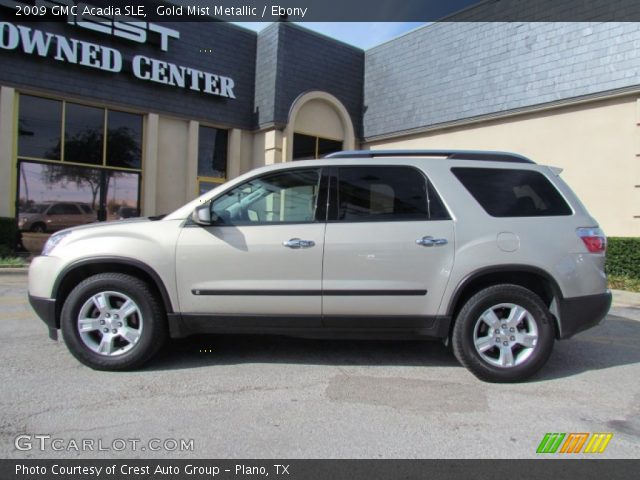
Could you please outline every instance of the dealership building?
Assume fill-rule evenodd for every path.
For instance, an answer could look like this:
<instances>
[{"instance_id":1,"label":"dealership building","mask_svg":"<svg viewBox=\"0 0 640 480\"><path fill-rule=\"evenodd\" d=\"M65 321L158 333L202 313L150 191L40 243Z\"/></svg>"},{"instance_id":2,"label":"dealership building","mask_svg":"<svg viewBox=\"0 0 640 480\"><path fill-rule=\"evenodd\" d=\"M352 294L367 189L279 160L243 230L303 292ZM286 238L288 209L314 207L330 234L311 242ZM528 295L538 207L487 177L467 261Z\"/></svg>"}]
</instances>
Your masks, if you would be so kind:
<instances>
[{"instance_id":1,"label":"dealership building","mask_svg":"<svg viewBox=\"0 0 640 480\"><path fill-rule=\"evenodd\" d=\"M12 10L0 6L0 217L14 218L40 204L56 202L91 206L100 219L167 213L205 191L258 166L318 157L343 149L482 149L515 151L540 163L563 167L562 174L610 236L640 236L640 23L510 23L446 22L430 24L365 51L288 22L274 23L257 33L226 22L123 23L104 18L76 18L55 22L17 22Z\"/></svg>"}]
</instances>

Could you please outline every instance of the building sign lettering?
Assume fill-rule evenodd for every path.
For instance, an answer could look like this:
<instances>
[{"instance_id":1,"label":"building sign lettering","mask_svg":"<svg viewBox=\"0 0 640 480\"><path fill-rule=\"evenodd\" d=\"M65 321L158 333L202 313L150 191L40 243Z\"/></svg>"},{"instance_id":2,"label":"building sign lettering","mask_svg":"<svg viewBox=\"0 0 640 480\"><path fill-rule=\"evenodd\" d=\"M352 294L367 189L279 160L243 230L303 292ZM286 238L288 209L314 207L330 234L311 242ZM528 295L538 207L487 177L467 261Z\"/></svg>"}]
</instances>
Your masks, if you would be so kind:
<instances>
[{"instance_id":1,"label":"building sign lettering","mask_svg":"<svg viewBox=\"0 0 640 480\"><path fill-rule=\"evenodd\" d=\"M113 73L129 71L138 79L223 97L235 99L234 82L231 78L141 55L134 56L129 66L125 66L125 60L121 52L117 49L48 32L22 25L18 25L8 22L0 22L0 50L15 50L28 54ZM118 36L140 42L145 39L147 30L161 34L161 49L167 51L169 38L179 38L179 33L161 26L144 22L131 22L93 23L80 20L77 25Z\"/></svg>"}]
</instances>

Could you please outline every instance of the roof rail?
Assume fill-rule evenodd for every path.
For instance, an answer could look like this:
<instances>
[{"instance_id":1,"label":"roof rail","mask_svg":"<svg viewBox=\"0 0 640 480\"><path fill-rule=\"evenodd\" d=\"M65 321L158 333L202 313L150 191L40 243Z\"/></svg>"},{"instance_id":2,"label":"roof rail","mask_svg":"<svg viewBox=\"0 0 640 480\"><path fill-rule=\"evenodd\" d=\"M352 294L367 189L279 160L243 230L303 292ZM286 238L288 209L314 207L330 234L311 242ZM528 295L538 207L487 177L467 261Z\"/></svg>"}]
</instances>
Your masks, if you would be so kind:
<instances>
[{"instance_id":1,"label":"roof rail","mask_svg":"<svg viewBox=\"0 0 640 480\"><path fill-rule=\"evenodd\" d=\"M354 150L331 153L323 158L368 158L391 157L445 157L448 159L473 160L493 161L535 164L535 162L528 158L518 154L508 152L496 151L468 150Z\"/></svg>"}]
</instances>

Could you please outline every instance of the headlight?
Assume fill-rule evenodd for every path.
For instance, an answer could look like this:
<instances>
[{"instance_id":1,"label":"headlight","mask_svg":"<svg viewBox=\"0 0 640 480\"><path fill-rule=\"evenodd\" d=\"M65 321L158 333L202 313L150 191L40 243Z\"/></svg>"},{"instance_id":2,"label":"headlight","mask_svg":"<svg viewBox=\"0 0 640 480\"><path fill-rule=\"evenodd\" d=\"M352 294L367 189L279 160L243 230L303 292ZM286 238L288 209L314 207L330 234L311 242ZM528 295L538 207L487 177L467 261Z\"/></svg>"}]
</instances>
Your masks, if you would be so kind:
<instances>
[{"instance_id":1,"label":"headlight","mask_svg":"<svg viewBox=\"0 0 640 480\"><path fill-rule=\"evenodd\" d=\"M72 233L70 231L65 231L53 234L49 238L45 244L41 254L42 256L46 256L50 254L57 245L67 236Z\"/></svg>"}]
</instances>

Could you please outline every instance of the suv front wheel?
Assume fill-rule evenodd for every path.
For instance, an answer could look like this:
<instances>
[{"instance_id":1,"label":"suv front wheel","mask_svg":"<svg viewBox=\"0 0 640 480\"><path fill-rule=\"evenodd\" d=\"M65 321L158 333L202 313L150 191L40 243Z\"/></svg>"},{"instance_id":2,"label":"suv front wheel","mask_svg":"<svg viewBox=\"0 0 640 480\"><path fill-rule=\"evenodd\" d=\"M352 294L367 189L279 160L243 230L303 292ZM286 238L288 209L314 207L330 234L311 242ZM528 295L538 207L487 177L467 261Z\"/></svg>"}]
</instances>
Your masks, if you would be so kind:
<instances>
[{"instance_id":1,"label":"suv front wheel","mask_svg":"<svg viewBox=\"0 0 640 480\"><path fill-rule=\"evenodd\" d=\"M473 295L464 305L457 316L452 335L452 344L454 353L459 362L480 379L491 382L513 382L525 379L536 373L547 362L553 347L555 335L552 316L539 296L524 287L508 284L501 284L486 288Z\"/></svg>"},{"instance_id":2,"label":"suv front wheel","mask_svg":"<svg viewBox=\"0 0 640 480\"><path fill-rule=\"evenodd\" d=\"M166 320L163 309L155 294L144 281L129 275L118 273L101 273L88 278L77 285L68 296L63 306L61 314L61 327L64 340L71 353L82 363L97 370L125 370L139 367L153 356L163 344L167 336Z\"/></svg>"}]
</instances>

